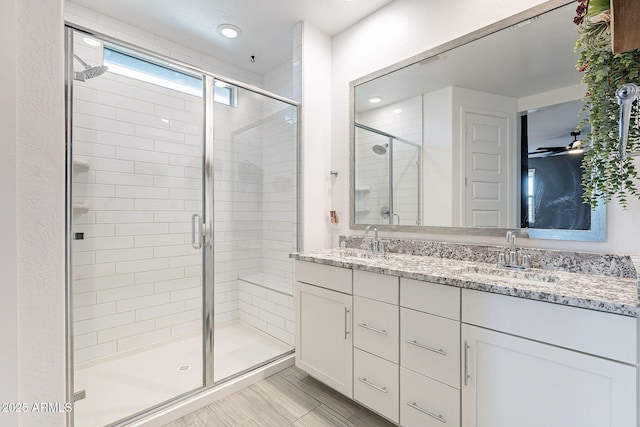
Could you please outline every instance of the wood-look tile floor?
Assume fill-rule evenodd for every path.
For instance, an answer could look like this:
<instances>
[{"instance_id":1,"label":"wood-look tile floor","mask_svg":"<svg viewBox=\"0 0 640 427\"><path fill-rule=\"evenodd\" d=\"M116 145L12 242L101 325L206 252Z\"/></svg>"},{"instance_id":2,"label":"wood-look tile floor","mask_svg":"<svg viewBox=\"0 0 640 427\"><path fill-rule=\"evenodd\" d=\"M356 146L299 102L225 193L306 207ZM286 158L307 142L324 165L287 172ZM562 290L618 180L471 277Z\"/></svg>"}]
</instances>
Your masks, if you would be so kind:
<instances>
[{"instance_id":1,"label":"wood-look tile floor","mask_svg":"<svg viewBox=\"0 0 640 427\"><path fill-rule=\"evenodd\" d=\"M304 371L292 366L259 382L226 397L171 423L163 427L284 427L289 426L300 427L333 426L358 427L380 427L395 426L393 424L307 375Z\"/></svg>"}]
</instances>

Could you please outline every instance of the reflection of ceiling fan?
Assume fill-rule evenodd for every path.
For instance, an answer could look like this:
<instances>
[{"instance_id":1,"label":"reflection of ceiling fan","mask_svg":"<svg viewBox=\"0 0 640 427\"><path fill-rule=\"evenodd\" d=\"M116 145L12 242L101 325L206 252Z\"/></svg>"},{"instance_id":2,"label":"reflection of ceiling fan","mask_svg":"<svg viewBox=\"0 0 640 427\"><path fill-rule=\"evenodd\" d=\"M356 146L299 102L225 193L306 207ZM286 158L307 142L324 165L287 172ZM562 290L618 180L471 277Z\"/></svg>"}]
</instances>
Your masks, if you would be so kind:
<instances>
[{"instance_id":1,"label":"reflection of ceiling fan","mask_svg":"<svg viewBox=\"0 0 640 427\"><path fill-rule=\"evenodd\" d=\"M573 141L569 144L565 146L545 147L539 147L533 152L528 153L529 157L535 156L538 157L543 157L562 154L569 153L569 154L580 153L584 152L582 145L582 141L577 140L577 136L581 134L581 131L577 130L570 132L570 134L573 138Z\"/></svg>"}]
</instances>

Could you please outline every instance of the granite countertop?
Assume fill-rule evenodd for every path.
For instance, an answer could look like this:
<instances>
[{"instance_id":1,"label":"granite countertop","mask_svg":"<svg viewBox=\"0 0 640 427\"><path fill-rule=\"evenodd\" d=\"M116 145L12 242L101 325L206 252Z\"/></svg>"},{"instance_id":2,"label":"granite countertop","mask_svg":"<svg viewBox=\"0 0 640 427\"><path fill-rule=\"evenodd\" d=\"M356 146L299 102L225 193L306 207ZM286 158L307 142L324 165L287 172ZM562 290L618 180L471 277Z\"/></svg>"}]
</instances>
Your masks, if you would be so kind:
<instances>
[{"instance_id":1,"label":"granite countertop","mask_svg":"<svg viewBox=\"0 0 640 427\"><path fill-rule=\"evenodd\" d=\"M494 264L458 260L446 258L389 253L383 257L369 256L361 251L339 250L320 251L291 254L291 258L298 260L431 282L452 286L588 309L628 316L637 317L640 311L638 303L638 278L633 278L532 268L524 272L501 269Z\"/></svg>"}]
</instances>

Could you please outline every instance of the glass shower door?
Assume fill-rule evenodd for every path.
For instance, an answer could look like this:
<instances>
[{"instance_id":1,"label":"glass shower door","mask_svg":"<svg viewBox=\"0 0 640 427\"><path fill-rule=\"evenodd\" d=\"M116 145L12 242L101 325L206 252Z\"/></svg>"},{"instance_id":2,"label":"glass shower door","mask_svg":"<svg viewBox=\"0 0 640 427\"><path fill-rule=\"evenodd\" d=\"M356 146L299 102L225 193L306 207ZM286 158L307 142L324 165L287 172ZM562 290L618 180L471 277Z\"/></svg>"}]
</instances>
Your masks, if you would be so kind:
<instances>
[{"instance_id":1,"label":"glass shower door","mask_svg":"<svg viewBox=\"0 0 640 427\"><path fill-rule=\"evenodd\" d=\"M203 386L203 254L200 223L203 214L204 108L202 77L77 31L69 30L68 43L72 47L68 63L74 69L68 82L71 88L72 124L69 144L70 222L69 243L72 261L70 279L72 310L74 392L77 396L73 411L75 426L97 426L115 422Z\"/></svg>"},{"instance_id":2,"label":"glass shower door","mask_svg":"<svg viewBox=\"0 0 640 427\"><path fill-rule=\"evenodd\" d=\"M393 139L393 162L392 166L393 174L393 214L390 223L400 225L420 225L420 204L421 200L420 179L421 148L419 145L403 139Z\"/></svg>"},{"instance_id":3,"label":"glass shower door","mask_svg":"<svg viewBox=\"0 0 640 427\"><path fill-rule=\"evenodd\" d=\"M214 194L214 283L214 382L218 383L259 366L293 351L295 340L293 293L294 276L293 261L288 254L297 250L297 163L298 147L297 106L218 79L215 87L226 96L219 96L215 105L213 170Z\"/></svg>"}]
</instances>

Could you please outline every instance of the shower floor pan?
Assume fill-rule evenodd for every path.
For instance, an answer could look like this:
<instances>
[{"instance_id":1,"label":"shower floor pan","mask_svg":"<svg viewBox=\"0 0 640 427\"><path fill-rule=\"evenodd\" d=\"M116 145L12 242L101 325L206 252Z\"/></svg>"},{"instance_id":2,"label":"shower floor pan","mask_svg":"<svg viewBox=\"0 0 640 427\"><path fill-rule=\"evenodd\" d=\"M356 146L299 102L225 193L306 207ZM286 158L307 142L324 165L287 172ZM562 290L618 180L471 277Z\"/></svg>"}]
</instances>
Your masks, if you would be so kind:
<instances>
[{"instance_id":1,"label":"shower floor pan","mask_svg":"<svg viewBox=\"0 0 640 427\"><path fill-rule=\"evenodd\" d=\"M74 425L81 427L103 426L200 387L202 383L202 350L201 337L196 336L135 353L129 356L94 364L75 370L75 391L86 390L86 398L77 402L74 407ZM257 365L292 350L292 347L240 321L236 321L215 329L214 358L214 381L216 382Z\"/></svg>"}]
</instances>

